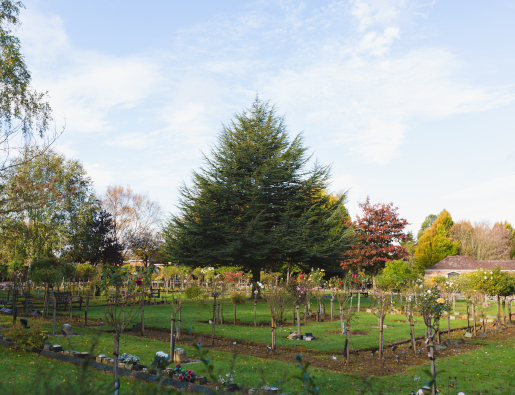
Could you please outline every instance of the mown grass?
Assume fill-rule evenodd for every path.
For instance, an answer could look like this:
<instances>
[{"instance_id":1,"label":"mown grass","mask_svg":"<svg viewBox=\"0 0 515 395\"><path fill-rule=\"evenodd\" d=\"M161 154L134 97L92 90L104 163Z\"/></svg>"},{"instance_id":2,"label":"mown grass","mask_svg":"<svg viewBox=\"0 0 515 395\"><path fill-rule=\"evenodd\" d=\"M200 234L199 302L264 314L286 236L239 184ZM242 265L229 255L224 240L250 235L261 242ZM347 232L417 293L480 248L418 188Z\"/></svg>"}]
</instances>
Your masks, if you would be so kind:
<instances>
[{"instance_id":1,"label":"mown grass","mask_svg":"<svg viewBox=\"0 0 515 395\"><path fill-rule=\"evenodd\" d=\"M458 377L458 388L468 394L511 394L515 392L514 372L515 368L515 342L512 338L508 340L495 342L484 340L475 342L484 346L469 353L437 360L437 367L440 372L439 387L446 394L447 377ZM10 350L0 347L0 384L23 393L38 393L38 370L47 371L53 383L65 380L74 380L78 373L78 368L72 365L44 358L34 354ZM323 394L378 394L382 392L386 394L408 394L415 386L414 375L425 377L423 371L427 366L410 368L404 374L378 378L363 378L341 372L334 372L323 369L313 368L311 372L321 386ZM292 377L299 373L294 363L283 362L241 355L236 358L235 375L236 381L246 383L250 386L275 385L284 380L283 391L291 393L301 390L299 382ZM112 335L108 333L97 334L93 329L80 328L82 336L69 338L56 338L51 341L61 344L66 350L89 351L92 342L98 338L95 354L103 353L109 355L112 351ZM168 349L169 343L132 336L122 336L120 347L120 351L138 355L144 364L149 365L157 351ZM229 353L221 352L210 352L209 356L215 366L215 371L224 374L230 370L233 356ZM95 371L92 376L95 383L103 385L109 384L111 376ZM136 389L140 384L129 380L123 380L124 388ZM201 363L187 365L201 375L205 369ZM196 355L193 346L183 346L190 356ZM368 392L360 392L368 386Z\"/></svg>"},{"instance_id":2,"label":"mown grass","mask_svg":"<svg viewBox=\"0 0 515 395\"><path fill-rule=\"evenodd\" d=\"M513 338L505 341L475 340L482 348L469 353L437 360L440 377L439 385L443 390L449 377L458 377L458 388L468 394L515 394L514 372L515 368L515 342ZM72 380L77 373L77 367L56 361L48 360L36 355L6 350L0 347L0 383L22 393L29 389L37 394L37 371L48 366L47 371L51 371L50 378L56 382L62 380ZM403 374L379 378L367 378L316 368L311 369L322 388L322 394L365 394L364 389L368 385L370 394L408 394L415 386L414 375L424 376L423 370L429 365L410 368ZM235 377L238 382L244 382L253 387L263 385L274 385L284 379L284 391L291 393L300 390L300 383L292 377L298 373L294 360L290 363L242 355L237 357ZM300 343L314 350L334 351L343 349L343 336L326 332L340 329L339 321L302 325L305 330L313 332L320 339L310 343ZM169 343L133 336L122 336L120 351L138 355L144 364L149 365L157 351L169 349ZM182 328L190 326L197 333L211 334L211 325L200 322L212 316L212 303L185 301L182 314ZM229 323L217 326L217 335L235 339L267 343L270 339L270 327L238 327ZM378 330L368 326L377 324L377 317L368 313L358 313L351 329L368 331L369 335L351 337L351 347L356 348L375 346L378 340ZM53 343L58 343L67 349L88 351L97 334L95 329L81 328L75 330L83 335L79 337L51 339ZM156 327L169 328L171 309L169 305L155 305L145 307L146 325ZM385 342L409 337L409 326L405 323L394 321L403 320L404 316L388 315L385 323L395 328L385 330ZM224 374L229 371L233 357L230 353L211 351L210 356L216 371ZM112 354L112 334L100 333L95 354ZM253 302L238 306L238 319L247 322L253 322ZM269 309L265 302L258 302L258 320L265 322L269 319ZM285 337L278 336L278 345L290 346L297 343L284 338L294 329L291 325L282 328ZM95 382L108 385L111 376L94 372ZM105 308L92 306L88 316L100 318ZM226 303L225 308L226 320L232 320L232 304ZM12 320L12 316L0 316L0 326L9 325ZM203 366L199 363L189 365L200 374L204 373ZM193 346L182 346L190 356L196 355ZM467 321L451 320L452 326L463 326ZM416 327L417 335L424 333L424 326L421 322ZM127 380L126 388L139 388L137 383ZM50 331L51 324L47 321L44 326ZM363 300L362 307L366 308L369 301ZM461 302L458 307L463 311Z\"/></svg>"}]
</instances>

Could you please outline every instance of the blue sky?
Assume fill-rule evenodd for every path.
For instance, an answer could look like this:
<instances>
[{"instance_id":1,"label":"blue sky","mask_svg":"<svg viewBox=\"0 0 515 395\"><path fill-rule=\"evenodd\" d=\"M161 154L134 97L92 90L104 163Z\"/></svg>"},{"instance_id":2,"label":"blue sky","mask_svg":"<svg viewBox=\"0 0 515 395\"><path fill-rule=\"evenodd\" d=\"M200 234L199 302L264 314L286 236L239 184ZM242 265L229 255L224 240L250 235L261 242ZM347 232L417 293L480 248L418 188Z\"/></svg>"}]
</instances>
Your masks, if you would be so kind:
<instances>
[{"instance_id":1,"label":"blue sky","mask_svg":"<svg viewBox=\"0 0 515 395\"><path fill-rule=\"evenodd\" d=\"M22 27L18 32L36 88L49 91L58 127L66 123L66 130L56 148L84 163L100 195L108 185L130 185L135 191L147 193L168 212L175 212L179 186L202 164L202 152L209 152L223 123L229 122L233 114L250 105L256 95L277 105L279 114L284 114L292 136L302 132L307 146L319 161L332 164L332 191L349 190L349 207L352 216L359 212L357 204L369 195L373 202L393 202L416 232L426 215L447 209L456 221L461 219L515 222L515 73L515 2L510 0L466 1L355 0L351 1L108 1L30 0L22 14Z\"/></svg>"}]
</instances>

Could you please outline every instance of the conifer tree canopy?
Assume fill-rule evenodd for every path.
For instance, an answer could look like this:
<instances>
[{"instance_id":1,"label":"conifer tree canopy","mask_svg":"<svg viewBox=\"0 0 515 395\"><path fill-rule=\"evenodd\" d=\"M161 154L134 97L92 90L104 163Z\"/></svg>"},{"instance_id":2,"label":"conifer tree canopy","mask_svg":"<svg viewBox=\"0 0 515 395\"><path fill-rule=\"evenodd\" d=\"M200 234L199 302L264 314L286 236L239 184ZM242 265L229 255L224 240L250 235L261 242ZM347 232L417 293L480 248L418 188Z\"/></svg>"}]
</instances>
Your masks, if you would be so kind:
<instances>
[{"instance_id":1,"label":"conifer tree canopy","mask_svg":"<svg viewBox=\"0 0 515 395\"><path fill-rule=\"evenodd\" d=\"M236 115L230 123L222 128L217 146L212 149L210 157L205 156L205 166L193 174L191 188L185 185L180 189L179 214L172 217L164 229L165 239L164 251L174 263L195 266L237 265L252 271L254 280L259 281L260 269L273 269L287 261L309 267L336 264L336 259L348 246L347 227L341 226L342 220L338 214L343 198L332 202L324 191L328 184L330 168L316 163L310 170L306 169L310 159L299 135L290 142L283 118L276 115L275 107L256 99L250 108Z\"/></svg>"}]
</instances>

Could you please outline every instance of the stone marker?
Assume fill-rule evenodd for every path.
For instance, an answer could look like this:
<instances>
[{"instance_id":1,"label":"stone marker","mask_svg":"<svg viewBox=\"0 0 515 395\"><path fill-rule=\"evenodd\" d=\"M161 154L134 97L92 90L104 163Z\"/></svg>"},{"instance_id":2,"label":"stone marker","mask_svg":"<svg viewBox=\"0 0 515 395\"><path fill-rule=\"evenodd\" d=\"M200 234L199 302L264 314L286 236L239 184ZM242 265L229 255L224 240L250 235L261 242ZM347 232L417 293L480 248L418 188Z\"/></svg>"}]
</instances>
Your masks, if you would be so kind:
<instances>
[{"instance_id":1,"label":"stone marker","mask_svg":"<svg viewBox=\"0 0 515 395\"><path fill-rule=\"evenodd\" d=\"M455 340L454 344L456 348L459 348L460 346L460 344L456 341Z\"/></svg>"},{"instance_id":2,"label":"stone marker","mask_svg":"<svg viewBox=\"0 0 515 395\"><path fill-rule=\"evenodd\" d=\"M69 324L64 324L61 329L61 333L65 336L68 336L73 335L73 330L71 325Z\"/></svg>"},{"instance_id":3,"label":"stone marker","mask_svg":"<svg viewBox=\"0 0 515 395\"><path fill-rule=\"evenodd\" d=\"M471 333L467 331L468 332L465 332L464 336L467 338L471 338L473 337L472 333Z\"/></svg>"},{"instance_id":4,"label":"stone marker","mask_svg":"<svg viewBox=\"0 0 515 395\"><path fill-rule=\"evenodd\" d=\"M176 348L174 352L174 362L182 363L188 360L188 358L186 352L186 351L181 348Z\"/></svg>"},{"instance_id":5,"label":"stone marker","mask_svg":"<svg viewBox=\"0 0 515 395\"><path fill-rule=\"evenodd\" d=\"M199 385L203 385L207 384L207 378L203 376L198 376L196 377L195 378L195 383L198 383Z\"/></svg>"},{"instance_id":6,"label":"stone marker","mask_svg":"<svg viewBox=\"0 0 515 395\"><path fill-rule=\"evenodd\" d=\"M483 333L482 331L481 336L482 338L486 338L487 337L486 333Z\"/></svg>"}]
</instances>

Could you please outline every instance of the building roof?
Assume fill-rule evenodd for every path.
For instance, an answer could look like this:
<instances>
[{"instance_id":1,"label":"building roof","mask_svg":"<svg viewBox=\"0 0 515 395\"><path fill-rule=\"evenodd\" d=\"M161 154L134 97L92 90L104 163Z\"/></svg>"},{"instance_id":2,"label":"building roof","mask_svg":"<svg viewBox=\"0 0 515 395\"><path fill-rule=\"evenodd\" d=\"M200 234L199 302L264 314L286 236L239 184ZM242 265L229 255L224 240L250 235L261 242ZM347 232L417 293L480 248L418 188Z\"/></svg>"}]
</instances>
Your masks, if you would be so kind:
<instances>
[{"instance_id":1,"label":"building roof","mask_svg":"<svg viewBox=\"0 0 515 395\"><path fill-rule=\"evenodd\" d=\"M448 256L431 267L427 268L426 271L430 271L447 270L451 271L454 270L475 270L479 268L487 269L491 269L496 266L504 268L508 270L515 270L515 261L511 260L512 261L477 261L472 258L468 256Z\"/></svg>"}]
</instances>

